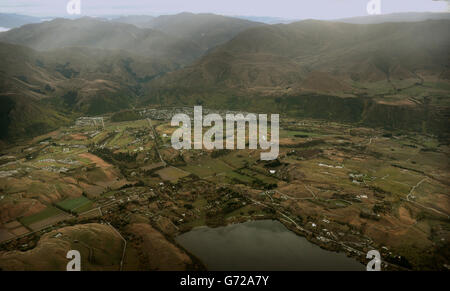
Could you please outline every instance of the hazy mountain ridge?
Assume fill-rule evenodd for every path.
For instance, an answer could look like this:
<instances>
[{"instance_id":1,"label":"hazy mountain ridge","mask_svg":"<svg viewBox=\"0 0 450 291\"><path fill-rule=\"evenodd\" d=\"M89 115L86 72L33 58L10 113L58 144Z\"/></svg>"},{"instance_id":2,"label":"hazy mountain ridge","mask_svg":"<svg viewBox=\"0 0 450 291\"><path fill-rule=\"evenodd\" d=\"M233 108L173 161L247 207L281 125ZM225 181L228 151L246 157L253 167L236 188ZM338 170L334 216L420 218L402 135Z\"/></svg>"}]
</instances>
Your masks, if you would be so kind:
<instances>
[{"instance_id":1,"label":"hazy mountain ridge","mask_svg":"<svg viewBox=\"0 0 450 291\"><path fill-rule=\"evenodd\" d=\"M234 16L234 17L251 21L259 22L267 24L286 24L298 21L298 18L297 20L284 18L280 17L260 16L241 16L237 15L239 16Z\"/></svg>"},{"instance_id":2,"label":"hazy mountain ridge","mask_svg":"<svg viewBox=\"0 0 450 291\"><path fill-rule=\"evenodd\" d=\"M157 17L142 15L118 17L111 20L85 17L72 20L59 18L35 25L28 25L0 34L0 41L28 46L37 50L48 50L66 47L86 47L106 49L122 49L141 55L162 58L170 58L183 65L187 64L193 61L206 51L231 39L239 33L249 28L259 26L264 24L236 18L211 14L202 14L182 13L175 15L165 15Z\"/></svg>"},{"instance_id":3,"label":"hazy mountain ridge","mask_svg":"<svg viewBox=\"0 0 450 291\"><path fill-rule=\"evenodd\" d=\"M268 111L282 111L298 109L291 114L300 114L310 117L334 119L355 122L363 122L370 125L407 128L417 130L423 129L439 131L445 126L449 105L449 78L450 40L448 36L450 20L435 20L413 23L388 23L369 25L360 25L309 20L290 24L259 27L246 30L224 45L213 50L193 65L150 82L146 87L149 93L146 103L163 103L206 104L210 106L231 106L235 101L239 106ZM340 97L360 98L357 101L342 101ZM390 118L382 117L388 110ZM315 103L314 98L323 101ZM355 112L349 115L348 110Z\"/></svg>"},{"instance_id":4,"label":"hazy mountain ridge","mask_svg":"<svg viewBox=\"0 0 450 291\"><path fill-rule=\"evenodd\" d=\"M354 82L366 83L411 79L419 81L421 77L417 73L439 77L445 74L450 48L450 41L446 34L450 27L450 20L402 24L387 23L368 26L316 21L304 21L286 25L277 25L253 28L243 32L226 44L214 50L193 65L177 72L172 73L156 83L172 84L189 87L196 83L204 86L234 88L242 90L265 88L280 89L282 94L290 92L283 91L289 87L290 91L319 90L323 88L328 91L327 86L331 82L338 84L337 91L348 88L350 93L366 93L354 86ZM313 87L314 79L319 83ZM321 78L326 81L320 83Z\"/></svg>"},{"instance_id":5,"label":"hazy mountain ridge","mask_svg":"<svg viewBox=\"0 0 450 291\"><path fill-rule=\"evenodd\" d=\"M224 43L231 39L239 33L249 28L264 25L263 23L225 16L212 14L203 14L181 13L174 15L162 15L152 19L146 23L140 23L140 27L155 29L183 39L192 41L199 45L205 51L216 46Z\"/></svg>"},{"instance_id":6,"label":"hazy mountain ridge","mask_svg":"<svg viewBox=\"0 0 450 291\"><path fill-rule=\"evenodd\" d=\"M141 28L146 28L146 25L155 18L155 17L148 15L130 15L126 16L122 16L113 18L112 21L129 24L131 24Z\"/></svg>"},{"instance_id":7,"label":"hazy mountain ridge","mask_svg":"<svg viewBox=\"0 0 450 291\"><path fill-rule=\"evenodd\" d=\"M0 44L0 76L3 110L2 137L26 135L54 128L73 114L100 114L139 105L154 104L164 105L201 104L215 107L240 108L266 111L281 110L310 117L325 118L383 126L378 117L386 111L397 112L391 106L415 108L390 115L389 126L394 128L399 124L405 126L414 119L413 130L421 130L422 124L431 124L431 119L435 114L448 116L450 41L448 35L450 20L434 20L410 23L390 23L363 25L310 20L278 25L244 24L254 26L237 33L243 26L223 30L206 27L218 33L202 45L198 40L190 41L153 29L142 29L133 25L98 19L82 18L75 20L58 19L48 22L28 25L0 34L0 40L28 46L34 49L6 43ZM219 16L182 14L172 17L159 17L159 23L167 29L183 26L185 19L223 20L227 23L232 20ZM234 32L238 34L224 44L212 49L190 66L177 70L197 59L209 45L223 36L230 37ZM417 119L412 112L418 108L427 111L426 120ZM191 32L203 27L194 20L195 26L185 28ZM43 116L48 112L48 124L36 117ZM343 101L342 97L360 98L355 101ZM28 114L21 115L18 109L21 105ZM366 108L367 104L380 104L373 108ZM33 127L33 117L38 125ZM172 19L184 20L178 23ZM25 129L17 131L13 127Z\"/></svg>"},{"instance_id":8,"label":"hazy mountain ridge","mask_svg":"<svg viewBox=\"0 0 450 291\"><path fill-rule=\"evenodd\" d=\"M2 104L4 104L1 138L7 138L38 134L57 127L74 113L98 114L131 107L144 92L142 84L191 62L200 56L207 48L202 48L191 40L189 36L184 39L153 29L139 28L134 25L101 19L87 18L80 18L75 20L59 19L37 24L29 24L0 34L0 44L1 64ZM186 21L196 24L187 29L208 28L210 32L216 30L224 23L229 25L207 42L226 41L250 22L236 19L238 26L231 24L235 19L219 16L197 16L192 14L171 26L174 30ZM151 16L121 18L119 21L131 22L152 20ZM197 24L197 18L218 23L213 27ZM47 119L39 117L48 115ZM21 115L20 111L27 112Z\"/></svg>"},{"instance_id":9,"label":"hazy mountain ridge","mask_svg":"<svg viewBox=\"0 0 450 291\"><path fill-rule=\"evenodd\" d=\"M14 14L4 13L0 13L0 27L8 28L12 28L19 27L23 25L33 23L37 23L41 22L41 18L26 15Z\"/></svg>"},{"instance_id":10,"label":"hazy mountain ridge","mask_svg":"<svg viewBox=\"0 0 450 291\"><path fill-rule=\"evenodd\" d=\"M429 20L440 20L444 19L449 20L450 18L450 13L446 12L439 13L435 12L411 12L407 13L396 13L381 15L376 15L357 17L347 18L334 20L337 22L342 22L356 24L376 24L388 22L419 22Z\"/></svg>"},{"instance_id":11,"label":"hazy mountain ridge","mask_svg":"<svg viewBox=\"0 0 450 291\"><path fill-rule=\"evenodd\" d=\"M140 29L133 25L99 19L89 18L74 19L76 20L58 19L37 24L27 25L0 34L0 41L27 46L37 50L43 51L68 47L87 47L92 48L125 50L135 54L162 59L169 59L181 65L191 62L201 55L202 51L195 43L168 35L160 31L149 29Z\"/></svg>"}]
</instances>

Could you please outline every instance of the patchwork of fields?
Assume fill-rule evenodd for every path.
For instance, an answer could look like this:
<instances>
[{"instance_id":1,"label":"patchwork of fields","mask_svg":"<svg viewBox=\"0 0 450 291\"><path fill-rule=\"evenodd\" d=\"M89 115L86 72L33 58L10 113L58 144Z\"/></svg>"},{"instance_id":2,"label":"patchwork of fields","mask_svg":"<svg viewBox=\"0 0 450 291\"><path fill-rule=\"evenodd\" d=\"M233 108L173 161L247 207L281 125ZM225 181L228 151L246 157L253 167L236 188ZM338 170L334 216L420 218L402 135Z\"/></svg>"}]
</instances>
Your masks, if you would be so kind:
<instances>
[{"instance_id":1,"label":"patchwork of fields","mask_svg":"<svg viewBox=\"0 0 450 291\"><path fill-rule=\"evenodd\" d=\"M106 118L104 126L72 126L4 149L0 162L0 267L11 260L13 250L22 249L26 255L48 231L56 233L71 226L86 225L82 232L90 231L86 223L108 223L121 234L127 242L126 257L124 268L133 269L149 268L151 264L141 252L154 242L145 238L140 224L151 225L153 231L171 238L194 227L203 225L217 226L254 219L276 219L298 234L327 249L343 251L364 262L366 250L377 249L381 251L389 269L442 269L449 265L448 256L443 250L448 249L450 204L448 156L449 144L432 136L357 127L350 125L314 120L285 119L281 121L279 159L270 162L260 161L260 150L174 150L170 144L170 135L173 131L168 120L146 120L113 122ZM75 240L83 244L89 257L99 252L89 247L90 243L81 236ZM158 235L158 242L177 252L184 252ZM192 258L187 257L181 262L174 258L174 264L184 269ZM120 247L101 252L123 252ZM56 244L65 244L59 237L53 238ZM103 268L100 263L92 268Z\"/></svg>"}]
</instances>

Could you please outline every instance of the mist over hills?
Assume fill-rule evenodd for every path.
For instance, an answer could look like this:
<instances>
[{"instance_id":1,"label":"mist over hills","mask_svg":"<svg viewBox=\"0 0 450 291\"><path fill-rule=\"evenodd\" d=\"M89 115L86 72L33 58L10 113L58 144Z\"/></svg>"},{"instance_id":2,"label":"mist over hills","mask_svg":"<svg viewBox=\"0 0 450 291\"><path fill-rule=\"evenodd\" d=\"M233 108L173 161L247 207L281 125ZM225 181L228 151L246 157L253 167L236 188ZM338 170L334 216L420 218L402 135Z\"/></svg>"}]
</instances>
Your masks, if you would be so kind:
<instances>
[{"instance_id":1,"label":"mist over hills","mask_svg":"<svg viewBox=\"0 0 450 291\"><path fill-rule=\"evenodd\" d=\"M137 26L137 27L146 28L146 25L155 18L155 17L148 15L129 15L127 16L113 17L111 20L122 23L131 24Z\"/></svg>"},{"instance_id":2,"label":"mist over hills","mask_svg":"<svg viewBox=\"0 0 450 291\"><path fill-rule=\"evenodd\" d=\"M358 83L390 82L410 79L417 83L423 74L445 79L447 75L450 40L446 34L450 27L450 21L430 21L406 24L402 23L387 23L368 26L307 20L287 25L278 25L259 27L247 30L226 44L212 51L193 65L171 74L155 83L162 84L175 84L179 86L194 87L197 83L199 88L220 87L264 92L265 88L279 90L282 94L294 91L313 91L352 94L364 93L363 88L358 88Z\"/></svg>"},{"instance_id":3,"label":"mist over hills","mask_svg":"<svg viewBox=\"0 0 450 291\"><path fill-rule=\"evenodd\" d=\"M32 23L37 23L41 22L41 19L37 17L16 14L0 13L0 27L9 28L13 28Z\"/></svg>"},{"instance_id":4,"label":"mist over hills","mask_svg":"<svg viewBox=\"0 0 450 291\"><path fill-rule=\"evenodd\" d=\"M252 23L247 21L236 19L237 25L232 24L234 19L220 16L206 15L199 16L183 14L168 18L162 17L152 25L176 31L178 27L184 27L183 33L188 33L184 38L150 28L138 28L139 22L147 22L154 18L147 16L130 16L111 21L96 18L60 19L34 24L29 24L0 34L1 70L1 102L3 106L1 138L24 136L41 133L57 127L74 113L99 114L132 107L145 94L142 84L192 62L209 48L227 40ZM190 36L197 34L201 35L202 31L209 33L207 38ZM173 18L175 24L169 25ZM196 38L197 43L190 38Z\"/></svg>"},{"instance_id":5,"label":"mist over hills","mask_svg":"<svg viewBox=\"0 0 450 291\"><path fill-rule=\"evenodd\" d=\"M0 35L0 41L27 46L37 50L49 50L67 47L88 47L92 48L125 50L136 54L163 59L170 59L181 66L192 62L209 49L226 42L248 28L258 26L263 24L240 19L210 14L203 14L181 13L182 14L162 16L155 18L151 16L130 16L114 19L110 21L105 19L84 17L72 20L60 18L33 25L26 25L7 32Z\"/></svg>"},{"instance_id":6,"label":"mist over hills","mask_svg":"<svg viewBox=\"0 0 450 291\"><path fill-rule=\"evenodd\" d=\"M264 23L267 24L286 24L294 22L299 20L288 19L280 17L257 16L234 16L234 17L243 19L251 21Z\"/></svg>"},{"instance_id":7,"label":"mist over hills","mask_svg":"<svg viewBox=\"0 0 450 291\"><path fill-rule=\"evenodd\" d=\"M23 26L4 33L0 34L0 41L27 46L34 49L42 51L68 47L84 47L104 49L126 50L135 54L162 59L168 58L182 65L192 61L201 55L202 51L195 43L170 36L160 31L149 29L140 29L133 25L92 18L82 18L73 20L63 19L62 18L37 24Z\"/></svg>"},{"instance_id":8,"label":"mist over hills","mask_svg":"<svg viewBox=\"0 0 450 291\"><path fill-rule=\"evenodd\" d=\"M450 44L449 34L450 20L434 20L412 23L387 23L372 25L360 25L309 20L285 25L276 25L253 28L245 31L224 45L212 51L193 65L169 74L148 84L148 103L173 103L179 102L226 106L233 103L232 99L226 102L227 96L237 96L240 105L263 110L297 110L292 114L305 114L310 117L337 118L354 122L365 122L382 126L410 128L419 129L423 120L419 118L409 125L410 117L405 117L403 121L384 119L387 124L379 120L381 112L377 112L376 116L367 116L366 103L394 106L398 108L422 109L430 105L445 108L443 118L432 117L443 122L448 114L448 103ZM358 98L358 113L351 117L345 110L339 111L335 103L352 102L341 98ZM334 108L330 108L331 100L318 102L314 95L332 96ZM443 123L435 129L443 127Z\"/></svg>"},{"instance_id":9,"label":"mist over hills","mask_svg":"<svg viewBox=\"0 0 450 291\"><path fill-rule=\"evenodd\" d=\"M147 16L128 16L112 20L83 18L73 20L61 19L26 25L0 34L0 97L2 108L1 139L38 134L53 129L81 114L101 114L142 105L183 105L204 104L208 106L284 112L292 115L360 123L372 126L430 131L434 126L439 132L448 122L450 63L449 20L430 20L419 22L389 22L377 24L362 24L309 20L286 24L270 25L217 15L181 13L177 15L155 17ZM436 14L411 14L408 19L434 18ZM393 15L376 18L382 22L392 20Z\"/></svg>"},{"instance_id":10,"label":"mist over hills","mask_svg":"<svg viewBox=\"0 0 450 291\"><path fill-rule=\"evenodd\" d=\"M337 22L341 22L357 24L376 24L388 22L419 22L429 20L438 20L445 19L450 20L450 13L446 13L444 12L440 13L424 12L418 13L420 12L410 12L408 13L397 13L382 15L376 15L359 17L355 17L335 20Z\"/></svg>"},{"instance_id":11,"label":"mist over hills","mask_svg":"<svg viewBox=\"0 0 450 291\"><path fill-rule=\"evenodd\" d=\"M145 17L129 17L127 22L137 25L138 27L155 29L180 38L194 42L199 45L202 49L207 50L225 42L231 39L239 33L249 28L262 25L262 23L250 21L242 19L224 16L212 14L203 14L181 13L174 15L164 15L144 21ZM124 21L119 19L118 21Z\"/></svg>"}]
</instances>

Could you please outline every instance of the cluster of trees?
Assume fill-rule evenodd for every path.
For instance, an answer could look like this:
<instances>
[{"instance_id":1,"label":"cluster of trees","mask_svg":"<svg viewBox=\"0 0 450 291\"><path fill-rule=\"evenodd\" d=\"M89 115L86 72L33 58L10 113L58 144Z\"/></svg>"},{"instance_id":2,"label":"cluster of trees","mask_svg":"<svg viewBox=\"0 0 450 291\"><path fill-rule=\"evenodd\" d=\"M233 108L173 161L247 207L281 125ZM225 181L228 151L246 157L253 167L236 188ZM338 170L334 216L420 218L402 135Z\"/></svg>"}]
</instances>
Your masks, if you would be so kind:
<instances>
[{"instance_id":1,"label":"cluster of trees","mask_svg":"<svg viewBox=\"0 0 450 291\"><path fill-rule=\"evenodd\" d=\"M111 120L111 121L116 122L133 121L141 119L141 117L136 111L132 110L125 110L116 113L112 115Z\"/></svg>"},{"instance_id":2,"label":"cluster of trees","mask_svg":"<svg viewBox=\"0 0 450 291\"><path fill-rule=\"evenodd\" d=\"M326 144L325 140L317 139L315 140L309 141L301 143L284 145L283 146L287 148L308 148L317 146Z\"/></svg>"},{"instance_id":3,"label":"cluster of trees","mask_svg":"<svg viewBox=\"0 0 450 291\"><path fill-rule=\"evenodd\" d=\"M260 189L271 190L277 188L277 184L275 183L267 183L259 179L255 178L254 177L254 181L252 183L252 187Z\"/></svg>"},{"instance_id":4,"label":"cluster of trees","mask_svg":"<svg viewBox=\"0 0 450 291\"><path fill-rule=\"evenodd\" d=\"M128 163L132 163L136 162L137 155L135 152L134 154L121 152L117 153L115 153L109 149L107 148L98 148L88 151L91 153L100 157L104 160L111 163L118 163L123 162Z\"/></svg>"},{"instance_id":5,"label":"cluster of trees","mask_svg":"<svg viewBox=\"0 0 450 291\"><path fill-rule=\"evenodd\" d=\"M222 150L215 150L211 153L211 157L213 158L217 158L223 156L224 156L230 153L230 150L224 149L220 149Z\"/></svg>"},{"instance_id":6,"label":"cluster of trees","mask_svg":"<svg viewBox=\"0 0 450 291\"><path fill-rule=\"evenodd\" d=\"M361 211L360 213L360 217L363 218L377 221L381 219L380 218L377 214L366 211Z\"/></svg>"},{"instance_id":7,"label":"cluster of trees","mask_svg":"<svg viewBox=\"0 0 450 291\"><path fill-rule=\"evenodd\" d=\"M206 225L210 227L215 227L224 226L226 225L226 221L223 213L222 212L222 211L216 209L212 209L206 213Z\"/></svg>"},{"instance_id":8,"label":"cluster of trees","mask_svg":"<svg viewBox=\"0 0 450 291\"><path fill-rule=\"evenodd\" d=\"M378 214L381 213L389 213L392 208L392 207L389 202L386 202L385 200L385 202L377 204L374 205L372 209L374 213Z\"/></svg>"}]
</instances>

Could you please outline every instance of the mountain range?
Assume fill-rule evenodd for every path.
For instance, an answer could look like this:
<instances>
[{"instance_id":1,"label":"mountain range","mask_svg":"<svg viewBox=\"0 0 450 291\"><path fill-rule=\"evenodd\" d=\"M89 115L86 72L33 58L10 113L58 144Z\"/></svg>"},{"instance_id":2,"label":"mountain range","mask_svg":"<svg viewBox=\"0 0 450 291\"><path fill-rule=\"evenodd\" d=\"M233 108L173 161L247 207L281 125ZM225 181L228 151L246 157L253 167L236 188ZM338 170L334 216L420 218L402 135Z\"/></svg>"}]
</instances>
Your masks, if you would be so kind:
<instances>
[{"instance_id":1,"label":"mountain range","mask_svg":"<svg viewBox=\"0 0 450 291\"><path fill-rule=\"evenodd\" d=\"M41 22L41 18L31 16L15 14L4 13L0 13L0 27L7 28L12 28L19 27L26 24L37 23Z\"/></svg>"},{"instance_id":2,"label":"mountain range","mask_svg":"<svg viewBox=\"0 0 450 291\"><path fill-rule=\"evenodd\" d=\"M1 86L0 101L3 119L2 124L1 137L25 136L45 132L58 126L60 121L63 121L74 112L82 112L88 114L99 114L131 107L135 104L136 98L142 94L141 84L165 72L177 69L176 64L149 57L137 56L126 51L108 50L89 48L65 48L41 52L22 46L4 43L0 43L0 55L1 59L0 78Z\"/></svg>"},{"instance_id":3,"label":"mountain range","mask_svg":"<svg viewBox=\"0 0 450 291\"><path fill-rule=\"evenodd\" d=\"M94 18L61 19L25 25L0 34L0 99L2 113L0 139L4 140L33 135L51 130L81 114L100 114L143 105L181 105L204 104L208 106L284 112L292 115L343 121L405 130L438 131L448 126L450 40L448 36L450 22L449 18L410 22L388 22L369 24L308 20L285 24L271 25L218 15L182 13L170 16L129 16L110 20ZM420 19L437 18L421 14Z\"/></svg>"},{"instance_id":4,"label":"mountain range","mask_svg":"<svg viewBox=\"0 0 450 291\"><path fill-rule=\"evenodd\" d=\"M181 13L174 15L163 15L156 18L139 16L135 17L121 18L115 21L130 23L142 28L150 28L165 32L169 35L178 37L187 41L193 41L205 51L226 42L234 37L241 32L249 28L263 25L263 23L230 17L212 14L203 14Z\"/></svg>"},{"instance_id":5,"label":"mountain range","mask_svg":"<svg viewBox=\"0 0 450 291\"><path fill-rule=\"evenodd\" d=\"M308 20L285 25L262 26L246 30L225 44L211 51L194 64L145 84L147 95L145 104L202 104L214 107L237 107L263 111L289 112L293 115L351 122L372 126L431 132L446 132L448 128L450 39L447 34L450 28L450 20L432 20L410 23L387 23L364 25Z\"/></svg>"},{"instance_id":6,"label":"mountain range","mask_svg":"<svg viewBox=\"0 0 450 291\"><path fill-rule=\"evenodd\" d=\"M154 57L160 59L165 59L169 58L175 62L182 64L189 63L201 55L202 51L194 42L173 37L161 31L150 29L142 29L132 25L100 19L87 17L73 20L63 19L56 19L42 23L25 25L0 34L0 41L27 46L36 50L44 51L68 47L82 47L117 50L124 50L147 57Z\"/></svg>"},{"instance_id":7,"label":"mountain range","mask_svg":"<svg viewBox=\"0 0 450 291\"><path fill-rule=\"evenodd\" d=\"M375 24L391 22L419 22L429 20L435 20L450 19L450 13L446 12L437 13L427 12L411 12L407 13L396 13L381 15L376 15L357 17L348 18L336 20L334 21L341 22L357 24Z\"/></svg>"}]
</instances>

